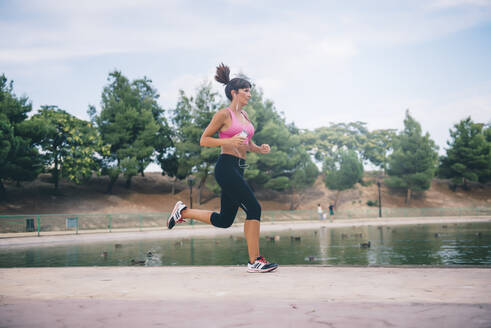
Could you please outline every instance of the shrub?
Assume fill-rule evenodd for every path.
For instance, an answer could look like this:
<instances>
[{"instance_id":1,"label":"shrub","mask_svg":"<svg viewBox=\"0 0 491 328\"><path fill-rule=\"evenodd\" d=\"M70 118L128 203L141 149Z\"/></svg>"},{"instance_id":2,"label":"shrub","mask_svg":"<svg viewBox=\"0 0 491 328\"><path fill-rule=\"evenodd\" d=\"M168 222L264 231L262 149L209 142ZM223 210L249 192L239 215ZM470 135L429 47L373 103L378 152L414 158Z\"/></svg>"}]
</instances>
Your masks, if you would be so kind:
<instances>
[{"instance_id":1,"label":"shrub","mask_svg":"<svg viewBox=\"0 0 491 328\"><path fill-rule=\"evenodd\" d=\"M365 181L362 179L361 181L360 179L360 184L365 187L369 186L375 183L375 180L371 180Z\"/></svg>"}]
</instances>

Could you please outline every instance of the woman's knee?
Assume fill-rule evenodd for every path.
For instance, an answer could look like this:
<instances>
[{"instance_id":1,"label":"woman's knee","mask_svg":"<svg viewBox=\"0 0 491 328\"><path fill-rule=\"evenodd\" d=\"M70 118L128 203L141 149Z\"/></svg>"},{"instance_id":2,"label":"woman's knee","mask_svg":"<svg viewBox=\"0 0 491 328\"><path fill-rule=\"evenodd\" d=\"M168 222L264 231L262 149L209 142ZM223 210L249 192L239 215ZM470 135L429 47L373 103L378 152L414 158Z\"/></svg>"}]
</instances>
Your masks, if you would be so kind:
<instances>
[{"instance_id":1,"label":"woman's knee","mask_svg":"<svg viewBox=\"0 0 491 328\"><path fill-rule=\"evenodd\" d=\"M258 220L260 221L262 210L260 204L256 201L253 205L253 206L248 207L246 212L247 216L246 219Z\"/></svg>"},{"instance_id":2,"label":"woman's knee","mask_svg":"<svg viewBox=\"0 0 491 328\"><path fill-rule=\"evenodd\" d=\"M224 215L214 212L212 215L210 220L213 226L214 225L215 227L224 228L228 228L232 225L235 218Z\"/></svg>"},{"instance_id":3,"label":"woman's knee","mask_svg":"<svg viewBox=\"0 0 491 328\"><path fill-rule=\"evenodd\" d=\"M228 228L233 224L233 220L225 220L222 222L221 223L220 227L223 228Z\"/></svg>"}]
</instances>

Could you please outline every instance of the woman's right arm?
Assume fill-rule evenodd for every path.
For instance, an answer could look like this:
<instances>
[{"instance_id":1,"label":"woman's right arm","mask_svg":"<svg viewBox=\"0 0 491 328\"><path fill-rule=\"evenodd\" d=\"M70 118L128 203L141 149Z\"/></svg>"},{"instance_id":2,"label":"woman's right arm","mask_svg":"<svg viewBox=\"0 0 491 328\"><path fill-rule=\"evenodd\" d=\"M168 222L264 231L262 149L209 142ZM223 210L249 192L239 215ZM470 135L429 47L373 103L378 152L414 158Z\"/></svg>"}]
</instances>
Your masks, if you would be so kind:
<instances>
[{"instance_id":1,"label":"woman's right arm","mask_svg":"<svg viewBox=\"0 0 491 328\"><path fill-rule=\"evenodd\" d=\"M214 138L213 135L222 128L227 118L227 111L218 111L213 117L211 121L203 133L200 140L200 145L207 147L216 147L226 145L233 145L238 147L244 143L245 138L237 136L230 138L224 138L222 139L218 138Z\"/></svg>"}]
</instances>

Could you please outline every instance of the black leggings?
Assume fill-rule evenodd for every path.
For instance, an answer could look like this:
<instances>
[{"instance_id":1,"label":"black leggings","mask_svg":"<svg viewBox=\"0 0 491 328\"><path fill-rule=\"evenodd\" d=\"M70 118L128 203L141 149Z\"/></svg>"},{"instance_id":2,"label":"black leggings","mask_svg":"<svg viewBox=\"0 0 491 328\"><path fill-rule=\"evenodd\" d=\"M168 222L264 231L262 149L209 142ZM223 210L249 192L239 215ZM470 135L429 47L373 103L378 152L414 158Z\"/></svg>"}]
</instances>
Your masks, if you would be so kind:
<instances>
[{"instance_id":1,"label":"black leggings","mask_svg":"<svg viewBox=\"0 0 491 328\"><path fill-rule=\"evenodd\" d=\"M253 192L243 177L244 172L245 160L228 154L221 154L215 166L215 177L217 182L221 188L221 208L220 213L213 212L211 216L211 222L213 226L224 228L230 227L233 223L239 207L246 211L246 220L260 220L261 214L261 207L256 198Z\"/></svg>"}]
</instances>

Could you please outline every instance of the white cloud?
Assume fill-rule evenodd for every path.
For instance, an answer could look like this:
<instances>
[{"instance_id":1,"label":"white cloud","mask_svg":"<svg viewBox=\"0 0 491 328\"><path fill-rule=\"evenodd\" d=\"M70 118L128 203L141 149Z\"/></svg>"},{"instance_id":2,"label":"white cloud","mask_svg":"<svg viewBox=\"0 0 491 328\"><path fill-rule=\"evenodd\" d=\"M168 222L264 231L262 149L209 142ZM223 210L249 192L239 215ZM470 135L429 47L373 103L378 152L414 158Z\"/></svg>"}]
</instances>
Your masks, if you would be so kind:
<instances>
[{"instance_id":1,"label":"white cloud","mask_svg":"<svg viewBox=\"0 0 491 328\"><path fill-rule=\"evenodd\" d=\"M256 85L260 86L263 90L268 90L268 93L275 93L282 90L286 87L285 82L287 82L283 79L276 78L272 77L264 77L260 78L255 81Z\"/></svg>"},{"instance_id":2,"label":"white cloud","mask_svg":"<svg viewBox=\"0 0 491 328\"><path fill-rule=\"evenodd\" d=\"M423 130L447 131L453 121L460 119L462 112L472 108L473 113L489 110L489 89L481 88L481 93L460 95L455 102L418 95L400 94L394 95L378 90L376 95L370 96L367 90L378 84L382 88L391 83L386 77L373 75L360 84L354 65L355 60L362 61L367 51L394 48L431 41L491 21L491 0L385 1L375 11L372 4L324 2L300 3L291 1L277 2L247 2L232 0L207 4L205 10L197 8L197 3L189 1L107 1L93 0L81 2L49 0L11 2L30 19L21 16L0 22L0 65L13 75L20 74L27 79L29 71L50 74L50 67L56 68L56 79L69 81L76 69L70 61L81 59L95 60L101 56L117 59L123 55L155 54L163 60L196 53L203 57L203 67L188 71L185 65L168 74L159 71L160 61L155 61L156 70L149 77L154 80L164 107L174 106L180 88L190 95L201 82L214 77L214 67L209 67L209 62L222 61L230 66L233 74L243 71L264 90L266 97L274 100L278 109L286 112L287 120L296 122L300 127L313 128L331 122L360 120L370 122L370 128L384 128L401 126L405 108L410 108L417 118L422 117ZM222 96L223 91L214 83ZM85 103L77 107L86 109Z\"/></svg>"},{"instance_id":3,"label":"white cloud","mask_svg":"<svg viewBox=\"0 0 491 328\"><path fill-rule=\"evenodd\" d=\"M452 8L462 6L469 6L486 7L490 7L491 5L491 1L489 0L436 0L432 2L430 2L429 7L432 8L439 9Z\"/></svg>"},{"instance_id":4,"label":"white cloud","mask_svg":"<svg viewBox=\"0 0 491 328\"><path fill-rule=\"evenodd\" d=\"M195 94L197 89L202 82L207 80L207 76L203 75L199 75L185 74L173 79L168 83L164 85L154 84L158 91L159 89L160 97L160 103L165 107L174 106L178 98L179 94L179 90L183 90L186 94L186 95L191 96Z\"/></svg>"},{"instance_id":5,"label":"white cloud","mask_svg":"<svg viewBox=\"0 0 491 328\"><path fill-rule=\"evenodd\" d=\"M19 61L25 63L48 60L58 60L115 53L162 52L172 49L204 49L221 48L238 49L249 57L267 51L272 60L266 66L273 64L280 58L285 58L284 62L292 61L309 53L320 53L332 58L343 58L358 55L362 45L388 45L427 40L473 26L490 17L489 1L435 1L432 8L457 3L482 3L480 11L467 10L451 15L440 15L434 10L429 13L420 9L417 1L411 9L402 8L398 11L365 14L361 11L339 8L333 15L322 11L301 11L291 15L287 9L277 8L278 16L285 20L259 20L250 23L220 20L213 12L205 13L192 11L188 2L168 1L98 1L78 2L49 0L45 1L23 2L24 11L41 16L41 20L2 23L0 62Z\"/></svg>"},{"instance_id":6,"label":"white cloud","mask_svg":"<svg viewBox=\"0 0 491 328\"><path fill-rule=\"evenodd\" d=\"M330 57L339 58L343 58L355 56L358 52L354 43L354 42L348 39L338 39L340 40L332 39L323 39L318 46L321 50L323 55Z\"/></svg>"}]
</instances>

